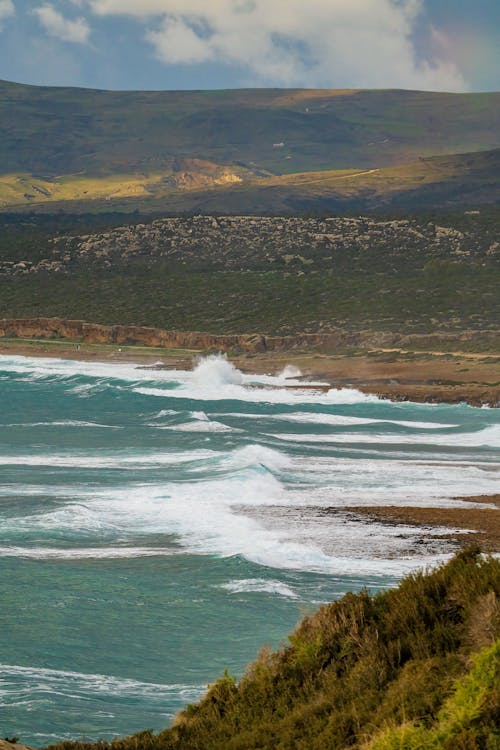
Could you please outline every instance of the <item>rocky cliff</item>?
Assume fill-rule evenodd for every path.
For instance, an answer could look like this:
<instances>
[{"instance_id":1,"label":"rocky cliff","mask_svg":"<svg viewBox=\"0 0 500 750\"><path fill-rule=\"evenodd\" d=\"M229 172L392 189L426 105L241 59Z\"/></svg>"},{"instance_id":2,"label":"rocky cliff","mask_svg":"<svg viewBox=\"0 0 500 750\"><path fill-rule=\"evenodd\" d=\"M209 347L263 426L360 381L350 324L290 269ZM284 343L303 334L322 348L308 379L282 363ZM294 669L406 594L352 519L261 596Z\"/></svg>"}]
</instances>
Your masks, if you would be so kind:
<instances>
[{"instance_id":1,"label":"rocky cliff","mask_svg":"<svg viewBox=\"0 0 500 750\"><path fill-rule=\"evenodd\" d=\"M92 344L140 345L154 348L179 349L191 349L197 351L217 350L222 352L237 351L249 353L299 351L313 351L331 354L342 348L351 347L362 349L378 349L386 347L411 347L419 349L430 349L454 345L458 346L500 337L500 331L467 331L460 333L444 333L404 335L387 332L362 331L356 332L340 330L326 333L300 334L292 336L266 336L259 334L217 335L204 332L171 330L129 325L105 325L77 320L67 320L60 318L20 318L16 319L0 319L0 338L47 339L66 339Z\"/></svg>"}]
</instances>

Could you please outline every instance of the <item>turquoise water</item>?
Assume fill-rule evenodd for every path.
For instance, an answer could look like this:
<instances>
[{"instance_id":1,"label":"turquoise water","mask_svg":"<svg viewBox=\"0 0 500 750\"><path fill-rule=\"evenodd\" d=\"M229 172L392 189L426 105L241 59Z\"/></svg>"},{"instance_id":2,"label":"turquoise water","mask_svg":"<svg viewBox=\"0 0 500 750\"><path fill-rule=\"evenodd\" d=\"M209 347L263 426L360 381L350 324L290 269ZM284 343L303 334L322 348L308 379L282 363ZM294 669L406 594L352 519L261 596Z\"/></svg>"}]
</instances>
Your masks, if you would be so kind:
<instances>
[{"instance_id":1,"label":"turquoise water","mask_svg":"<svg viewBox=\"0 0 500 750\"><path fill-rule=\"evenodd\" d=\"M408 570L444 559L450 552L445 530L370 524L349 507L366 504L458 505L454 497L498 492L500 412L463 406L395 404L349 390L325 392L302 388L292 369L277 377L242 375L221 358L206 359L193 372L145 370L137 367L0 356L0 733L37 746L65 738L107 738L166 725L180 707L199 698L207 684L225 670L239 676L263 645L279 646L303 614L349 590L386 588Z\"/></svg>"}]
</instances>

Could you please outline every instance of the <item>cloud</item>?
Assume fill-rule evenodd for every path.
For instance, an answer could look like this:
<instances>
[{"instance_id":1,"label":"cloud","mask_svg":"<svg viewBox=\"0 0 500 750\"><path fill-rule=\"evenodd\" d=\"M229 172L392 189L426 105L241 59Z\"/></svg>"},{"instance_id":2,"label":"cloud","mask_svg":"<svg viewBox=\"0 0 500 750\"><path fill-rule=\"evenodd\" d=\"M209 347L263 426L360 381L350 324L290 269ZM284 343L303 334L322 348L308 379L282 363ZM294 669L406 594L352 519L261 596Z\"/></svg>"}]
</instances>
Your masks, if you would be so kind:
<instances>
[{"instance_id":1,"label":"cloud","mask_svg":"<svg viewBox=\"0 0 500 750\"><path fill-rule=\"evenodd\" d=\"M2 29L2 21L5 19L15 15L15 8L13 4L12 0L0 0L0 32Z\"/></svg>"},{"instance_id":2,"label":"cloud","mask_svg":"<svg viewBox=\"0 0 500 750\"><path fill-rule=\"evenodd\" d=\"M282 0L140 0L88 0L89 7L98 15L126 15L142 21L146 26L146 36L158 59L168 64L195 64L213 62L243 68L253 84L299 86L390 87L459 90L466 88L462 75L452 61L435 55L419 57L415 47L414 34L417 23L422 20L422 0Z\"/></svg>"},{"instance_id":3,"label":"cloud","mask_svg":"<svg viewBox=\"0 0 500 750\"><path fill-rule=\"evenodd\" d=\"M90 27L85 18L81 17L71 20L67 19L50 4L46 4L33 10L33 13L37 15L41 24L48 34L65 41L82 44L87 42L90 34Z\"/></svg>"}]
</instances>

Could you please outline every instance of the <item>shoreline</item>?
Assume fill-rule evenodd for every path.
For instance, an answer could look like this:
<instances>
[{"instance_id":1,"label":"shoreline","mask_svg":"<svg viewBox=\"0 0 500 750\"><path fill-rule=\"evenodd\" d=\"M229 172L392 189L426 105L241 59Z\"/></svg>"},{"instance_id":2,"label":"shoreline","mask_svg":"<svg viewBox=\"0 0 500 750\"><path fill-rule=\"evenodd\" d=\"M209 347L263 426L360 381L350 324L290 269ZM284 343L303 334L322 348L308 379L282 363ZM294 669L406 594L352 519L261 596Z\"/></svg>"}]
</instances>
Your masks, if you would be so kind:
<instances>
[{"instance_id":1,"label":"shoreline","mask_svg":"<svg viewBox=\"0 0 500 750\"><path fill-rule=\"evenodd\" d=\"M288 364L298 366L304 378L322 379L331 388L353 388L365 393L394 401L410 401L421 403L467 404L478 407L500 407L500 354L459 352L430 352L374 349L370 350L339 351L336 355L313 352L287 351L239 354L227 357L236 367L246 373L277 374ZM167 369L191 369L197 358L208 355L204 349L151 347L131 344L88 343L63 339L0 338L0 355L23 356L89 361L117 364L157 365Z\"/></svg>"},{"instance_id":2,"label":"shoreline","mask_svg":"<svg viewBox=\"0 0 500 750\"><path fill-rule=\"evenodd\" d=\"M456 543L458 547L466 547L477 543L487 554L500 554L500 494L454 498L458 501L477 503L477 508L449 507L402 506L350 506L349 511L377 522L384 523L394 527L401 525L439 527L446 527L458 530L444 537Z\"/></svg>"},{"instance_id":3,"label":"shoreline","mask_svg":"<svg viewBox=\"0 0 500 750\"><path fill-rule=\"evenodd\" d=\"M304 378L313 378L325 381L324 389L348 387L395 401L407 401L450 404L465 402L473 406L485 406L489 396L492 406L499 406L500 396L498 385L478 383L476 379L481 372L487 377L498 377L500 357L460 354L428 357L417 353L408 358L398 352L360 352L347 354L327 355L315 353L282 352L273 354L266 353L229 357L236 367L247 373L278 374L288 363L300 369ZM420 506L349 506L348 511L378 522L386 523L396 528L402 525L456 528L445 538L462 547L477 543L490 553L500 553L500 494L455 498L477 503L477 508L449 507L440 508ZM9 340L0 338L0 355L13 355L144 366L157 366L161 369L191 369L197 358L208 354L200 349L166 349L136 345L92 344L66 340L17 339ZM424 376L432 370L434 377L462 373L466 369L472 382L448 384L424 381Z\"/></svg>"}]
</instances>

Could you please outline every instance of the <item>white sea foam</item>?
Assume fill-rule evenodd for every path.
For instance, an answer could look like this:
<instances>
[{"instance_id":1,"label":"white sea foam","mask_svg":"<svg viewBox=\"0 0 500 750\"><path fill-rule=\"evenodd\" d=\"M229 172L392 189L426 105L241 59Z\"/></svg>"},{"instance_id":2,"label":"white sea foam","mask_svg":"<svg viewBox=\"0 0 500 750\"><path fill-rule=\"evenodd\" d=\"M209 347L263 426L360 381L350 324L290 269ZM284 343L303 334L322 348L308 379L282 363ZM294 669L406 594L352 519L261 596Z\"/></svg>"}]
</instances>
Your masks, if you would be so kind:
<instances>
[{"instance_id":1,"label":"white sea foam","mask_svg":"<svg viewBox=\"0 0 500 750\"><path fill-rule=\"evenodd\" d=\"M157 426L156 429L180 432L214 433L223 433L238 432L242 431L237 429L216 421L211 421L209 420L204 422L198 421L189 422L175 425Z\"/></svg>"},{"instance_id":2,"label":"white sea foam","mask_svg":"<svg viewBox=\"0 0 500 750\"><path fill-rule=\"evenodd\" d=\"M299 599L298 594L289 586L277 580L259 579L243 579L230 581L219 586L225 589L231 593L235 594L244 593L266 593L292 599Z\"/></svg>"},{"instance_id":3,"label":"white sea foam","mask_svg":"<svg viewBox=\"0 0 500 750\"><path fill-rule=\"evenodd\" d=\"M203 412L191 412L190 415L192 421L180 424L160 425L153 423L151 426L159 429L181 432L209 432L213 433L228 432L240 432L241 430L217 421L212 420Z\"/></svg>"},{"instance_id":4,"label":"white sea foam","mask_svg":"<svg viewBox=\"0 0 500 750\"><path fill-rule=\"evenodd\" d=\"M445 429L454 428L459 425L454 424L423 421L409 421L401 420L351 416L325 413L309 412L292 412L294 413L273 415L273 419L309 424L324 424L334 426L364 425L375 424L389 424L406 427L414 429ZM262 415L245 415L245 417L261 417Z\"/></svg>"},{"instance_id":5,"label":"white sea foam","mask_svg":"<svg viewBox=\"0 0 500 750\"><path fill-rule=\"evenodd\" d=\"M163 409L153 416L152 419L156 420L167 416L174 416L179 414L180 413L176 410L170 409Z\"/></svg>"},{"instance_id":6,"label":"white sea foam","mask_svg":"<svg viewBox=\"0 0 500 750\"><path fill-rule=\"evenodd\" d=\"M215 389L227 385L242 385L243 381L243 374L223 355L213 355L200 359L192 374L192 382L197 386L209 389Z\"/></svg>"},{"instance_id":7,"label":"white sea foam","mask_svg":"<svg viewBox=\"0 0 500 750\"><path fill-rule=\"evenodd\" d=\"M332 389L325 394L324 391L311 387L303 388L299 385L295 388L282 388L275 378L275 383L266 385L257 383L246 385L239 385L229 384L219 387L197 385L185 382L174 390L153 386L138 386L133 388L134 392L143 395L170 399L177 398L204 401L240 401L252 403L284 404L288 405L307 404L350 404L380 401L377 397L364 394L354 389Z\"/></svg>"},{"instance_id":8,"label":"white sea foam","mask_svg":"<svg viewBox=\"0 0 500 750\"><path fill-rule=\"evenodd\" d=\"M132 546L75 548L37 547L7 546L0 546L0 558L12 557L29 559L46 560L56 559L61 560L76 560L121 559L151 557L169 557L183 552L179 548L171 547L136 547Z\"/></svg>"},{"instance_id":9,"label":"white sea foam","mask_svg":"<svg viewBox=\"0 0 500 750\"><path fill-rule=\"evenodd\" d=\"M120 537L163 533L174 535L178 543L189 553L217 555L224 557L241 556L252 562L269 567L327 573L348 573L374 575L391 575L420 566L424 561L444 559L440 557L412 557L414 539L422 530L411 528L405 533L381 525L378 530L373 523L347 522L323 515L319 519L313 505L320 500L316 493L303 493L303 509L291 512L291 506L300 505L298 494L287 490L278 479L267 471L259 474L252 469L238 475L212 481L176 483L163 486L136 486L89 495L84 502L72 503L53 511L21 518L14 518L4 525L4 530L26 531L78 534L88 537ZM426 531L427 537L439 535L440 530ZM389 550L394 559L384 559Z\"/></svg>"},{"instance_id":10,"label":"white sea foam","mask_svg":"<svg viewBox=\"0 0 500 750\"><path fill-rule=\"evenodd\" d=\"M302 373L300 369L294 365L287 364L284 368L280 373L278 377L284 380L292 379L296 379L302 376Z\"/></svg>"},{"instance_id":11,"label":"white sea foam","mask_svg":"<svg viewBox=\"0 0 500 750\"><path fill-rule=\"evenodd\" d=\"M269 447L256 444L249 444L226 454L222 454L219 460L220 467L232 472L244 469L255 468L261 468L273 473L279 473L293 467L293 460L285 453Z\"/></svg>"},{"instance_id":12,"label":"white sea foam","mask_svg":"<svg viewBox=\"0 0 500 750\"><path fill-rule=\"evenodd\" d=\"M181 464L214 458L218 458L219 453L206 449L198 449L187 452L179 453L175 452L169 453L148 453L129 455L94 455L84 454L80 455L72 453L64 454L42 454L0 455L0 465L7 466L33 466L89 468L93 469L106 468L116 468L134 470L149 470L155 466L165 466Z\"/></svg>"},{"instance_id":13,"label":"white sea foam","mask_svg":"<svg viewBox=\"0 0 500 750\"><path fill-rule=\"evenodd\" d=\"M344 404L367 403L373 403L381 400L380 398L372 394L366 394L356 389L350 388L331 388L327 393L327 400L329 403Z\"/></svg>"},{"instance_id":14,"label":"white sea foam","mask_svg":"<svg viewBox=\"0 0 500 750\"><path fill-rule=\"evenodd\" d=\"M272 437L283 441L305 443L365 443L399 445L431 445L455 447L486 447L495 448L500 447L500 425L493 425L483 429L468 433L456 432L445 434L414 434L360 433L351 433L341 432L329 434L273 434Z\"/></svg>"},{"instance_id":15,"label":"white sea foam","mask_svg":"<svg viewBox=\"0 0 500 750\"><path fill-rule=\"evenodd\" d=\"M240 372L222 354L201 359L193 371L143 369L130 364L40 359L25 357L0 357L0 370L26 376L28 380L38 380L53 378L70 381L76 376L91 378L96 382L71 385L70 392L80 396L88 396L107 387L117 387L121 380L142 395L200 400L217 400L232 399L241 401L290 404L301 403L340 403L345 404L379 401L376 396L364 394L354 389L332 389L326 393L322 390L315 391L309 382L297 382L297 389L282 387L286 379L280 376L258 375L247 375ZM159 386L167 384L177 386L166 389ZM300 387L307 384L307 390Z\"/></svg>"},{"instance_id":16,"label":"white sea foam","mask_svg":"<svg viewBox=\"0 0 500 750\"><path fill-rule=\"evenodd\" d=\"M93 422L78 420L61 420L57 421L45 421L21 423L12 423L0 426L5 427L24 427L29 428L41 426L44 427L66 427L89 428L121 429L125 429L121 426L109 425Z\"/></svg>"},{"instance_id":17,"label":"white sea foam","mask_svg":"<svg viewBox=\"0 0 500 750\"><path fill-rule=\"evenodd\" d=\"M14 678L26 682L26 689L30 692L40 691L47 692L51 691L64 692L73 691L80 695L86 694L90 697L100 695L108 697L134 697L147 698L156 702L165 700L178 695L187 701L198 700L207 687L202 685L170 684L149 683L107 675L83 673L34 667L0 664L0 680L7 684ZM16 691L22 690L22 686L16 684Z\"/></svg>"}]
</instances>

